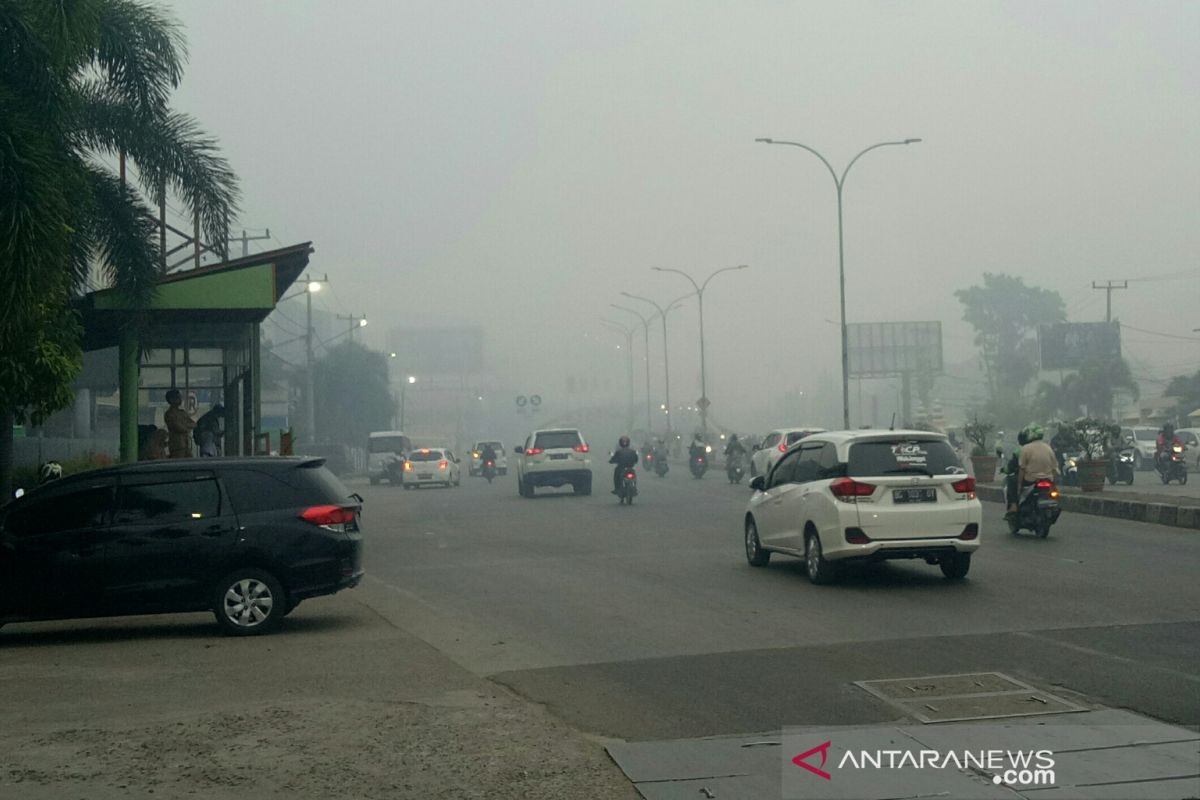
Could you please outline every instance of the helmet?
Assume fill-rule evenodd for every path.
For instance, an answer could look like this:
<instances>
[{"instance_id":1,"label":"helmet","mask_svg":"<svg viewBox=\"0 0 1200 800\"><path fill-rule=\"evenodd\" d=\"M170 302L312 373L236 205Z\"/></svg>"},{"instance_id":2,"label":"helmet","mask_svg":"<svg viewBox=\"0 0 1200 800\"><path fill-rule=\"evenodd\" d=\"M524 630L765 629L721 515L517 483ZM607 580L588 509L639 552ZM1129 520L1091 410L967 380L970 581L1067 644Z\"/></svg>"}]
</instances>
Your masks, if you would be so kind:
<instances>
[{"instance_id":1,"label":"helmet","mask_svg":"<svg viewBox=\"0 0 1200 800\"><path fill-rule=\"evenodd\" d=\"M1017 439L1018 445L1024 445L1030 441L1027 431L1024 429L1018 433Z\"/></svg>"},{"instance_id":2,"label":"helmet","mask_svg":"<svg viewBox=\"0 0 1200 800\"><path fill-rule=\"evenodd\" d=\"M54 461L48 461L39 468L39 483L46 483L50 481L58 479L62 477L62 468L60 464Z\"/></svg>"},{"instance_id":3,"label":"helmet","mask_svg":"<svg viewBox=\"0 0 1200 800\"><path fill-rule=\"evenodd\" d=\"M1175 429L1174 424L1170 422L1166 422L1163 427L1163 432L1169 436L1174 434Z\"/></svg>"},{"instance_id":4,"label":"helmet","mask_svg":"<svg viewBox=\"0 0 1200 800\"><path fill-rule=\"evenodd\" d=\"M739 441L739 437L736 433L732 435L730 439L731 443Z\"/></svg>"},{"instance_id":5,"label":"helmet","mask_svg":"<svg viewBox=\"0 0 1200 800\"><path fill-rule=\"evenodd\" d=\"M630 437L624 435L619 438L619 447L629 447L630 443Z\"/></svg>"},{"instance_id":6,"label":"helmet","mask_svg":"<svg viewBox=\"0 0 1200 800\"><path fill-rule=\"evenodd\" d=\"M1039 423L1031 422L1023 429L1029 441L1036 441L1044 438L1044 432L1042 427Z\"/></svg>"}]
</instances>

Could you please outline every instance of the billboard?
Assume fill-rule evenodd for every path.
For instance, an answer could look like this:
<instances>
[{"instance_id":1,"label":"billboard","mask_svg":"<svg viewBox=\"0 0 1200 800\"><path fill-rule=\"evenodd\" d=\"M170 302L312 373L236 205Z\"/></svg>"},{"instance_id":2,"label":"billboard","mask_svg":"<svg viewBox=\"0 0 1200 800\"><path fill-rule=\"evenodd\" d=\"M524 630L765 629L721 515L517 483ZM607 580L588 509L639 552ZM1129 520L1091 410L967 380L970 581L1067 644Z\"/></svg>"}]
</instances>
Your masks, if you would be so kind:
<instances>
[{"instance_id":1,"label":"billboard","mask_svg":"<svg viewBox=\"0 0 1200 800\"><path fill-rule=\"evenodd\" d=\"M850 378L880 378L927 370L935 374L942 373L943 363L941 323L937 321L916 322L851 323L847 325L847 343Z\"/></svg>"},{"instance_id":2,"label":"billboard","mask_svg":"<svg viewBox=\"0 0 1200 800\"><path fill-rule=\"evenodd\" d=\"M1059 323L1039 326L1038 337L1041 362L1041 368L1045 370L1076 369L1084 362L1092 359L1115 360L1121 358L1120 326L1118 322L1089 322L1085 323Z\"/></svg>"},{"instance_id":3,"label":"billboard","mask_svg":"<svg viewBox=\"0 0 1200 800\"><path fill-rule=\"evenodd\" d=\"M397 374L404 373L424 375L468 375L482 372L484 364L483 328L478 326L424 327L395 327L387 333L387 346L389 353L396 353L392 362Z\"/></svg>"}]
</instances>

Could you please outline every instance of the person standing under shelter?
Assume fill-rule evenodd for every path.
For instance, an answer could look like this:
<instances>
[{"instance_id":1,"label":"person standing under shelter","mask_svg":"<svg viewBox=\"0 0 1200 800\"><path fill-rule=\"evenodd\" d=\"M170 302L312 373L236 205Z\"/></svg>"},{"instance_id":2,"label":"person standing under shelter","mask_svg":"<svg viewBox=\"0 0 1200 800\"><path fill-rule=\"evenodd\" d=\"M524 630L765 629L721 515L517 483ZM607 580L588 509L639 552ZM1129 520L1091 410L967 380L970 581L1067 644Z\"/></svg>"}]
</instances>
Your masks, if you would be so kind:
<instances>
[{"instance_id":1,"label":"person standing under shelter","mask_svg":"<svg viewBox=\"0 0 1200 800\"><path fill-rule=\"evenodd\" d=\"M197 425L182 407L182 396L178 389L169 389L165 396L169 406L164 415L164 421L168 434L168 450L170 458L186 458L191 456L191 431Z\"/></svg>"},{"instance_id":2,"label":"person standing under shelter","mask_svg":"<svg viewBox=\"0 0 1200 800\"><path fill-rule=\"evenodd\" d=\"M221 455L223 434L222 427L222 421L225 409L219 402L197 420L193 436L199 447L199 456L204 457L213 457Z\"/></svg>"}]
</instances>

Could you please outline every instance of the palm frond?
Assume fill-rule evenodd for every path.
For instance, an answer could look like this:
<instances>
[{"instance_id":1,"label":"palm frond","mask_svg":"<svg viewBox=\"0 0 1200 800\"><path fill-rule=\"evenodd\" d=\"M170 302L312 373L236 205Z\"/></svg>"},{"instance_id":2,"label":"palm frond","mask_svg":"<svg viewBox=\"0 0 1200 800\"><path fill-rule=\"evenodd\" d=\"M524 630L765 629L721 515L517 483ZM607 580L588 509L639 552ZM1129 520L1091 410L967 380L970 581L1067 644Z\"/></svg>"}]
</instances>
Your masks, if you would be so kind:
<instances>
[{"instance_id":1,"label":"palm frond","mask_svg":"<svg viewBox=\"0 0 1200 800\"><path fill-rule=\"evenodd\" d=\"M86 163L83 168L88 188L87 201L79 205L76 229L80 241L77 247L90 249L101 265L105 275L112 286L118 289L136 306L144 306L153 296L159 271L158 231L153 214L132 188L101 167Z\"/></svg>"},{"instance_id":2,"label":"palm frond","mask_svg":"<svg viewBox=\"0 0 1200 800\"><path fill-rule=\"evenodd\" d=\"M156 6L134 0L105 0L99 4L96 22L96 39L93 57L97 66L103 71L112 87L138 111L147 113L165 109L171 91L181 82L186 54L186 45L178 24Z\"/></svg>"}]
</instances>

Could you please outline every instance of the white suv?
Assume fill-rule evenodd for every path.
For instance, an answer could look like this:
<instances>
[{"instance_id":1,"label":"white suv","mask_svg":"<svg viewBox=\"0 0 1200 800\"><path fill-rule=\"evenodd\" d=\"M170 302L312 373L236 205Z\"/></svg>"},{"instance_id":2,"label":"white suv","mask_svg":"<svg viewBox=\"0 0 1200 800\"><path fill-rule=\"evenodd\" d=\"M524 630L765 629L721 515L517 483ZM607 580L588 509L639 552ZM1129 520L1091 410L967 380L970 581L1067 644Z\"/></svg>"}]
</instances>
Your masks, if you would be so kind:
<instances>
[{"instance_id":1,"label":"white suv","mask_svg":"<svg viewBox=\"0 0 1200 800\"><path fill-rule=\"evenodd\" d=\"M776 429L767 434L759 445L755 447L750 459L750 476L766 475L774 464L787 450L792 445L801 439L814 433L823 432L825 429L815 426L807 426Z\"/></svg>"},{"instance_id":2,"label":"white suv","mask_svg":"<svg viewBox=\"0 0 1200 800\"><path fill-rule=\"evenodd\" d=\"M536 487L571 485L577 495L590 495L592 486L590 449L580 432L575 429L538 430L529 435L524 445L513 449L517 456L517 477L519 494L524 497L532 497Z\"/></svg>"},{"instance_id":3,"label":"white suv","mask_svg":"<svg viewBox=\"0 0 1200 800\"><path fill-rule=\"evenodd\" d=\"M471 459L469 465L469 475L473 477L482 475L482 451L486 444L491 446L496 454L495 466L498 475L507 475L507 458L505 450L501 442L494 440L480 440L473 444L471 451Z\"/></svg>"},{"instance_id":4,"label":"white suv","mask_svg":"<svg viewBox=\"0 0 1200 800\"><path fill-rule=\"evenodd\" d=\"M818 584L832 582L844 563L895 559L923 559L930 564L938 564L947 579L963 578L969 570L972 553L979 547L982 510L973 478L967 475L946 436L926 431L849 431L815 434L792 446L767 475L751 481L752 495L744 516L744 551L751 566L766 566L773 551L804 558L809 579Z\"/></svg>"}]
</instances>

